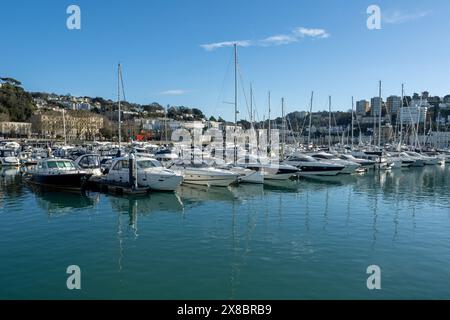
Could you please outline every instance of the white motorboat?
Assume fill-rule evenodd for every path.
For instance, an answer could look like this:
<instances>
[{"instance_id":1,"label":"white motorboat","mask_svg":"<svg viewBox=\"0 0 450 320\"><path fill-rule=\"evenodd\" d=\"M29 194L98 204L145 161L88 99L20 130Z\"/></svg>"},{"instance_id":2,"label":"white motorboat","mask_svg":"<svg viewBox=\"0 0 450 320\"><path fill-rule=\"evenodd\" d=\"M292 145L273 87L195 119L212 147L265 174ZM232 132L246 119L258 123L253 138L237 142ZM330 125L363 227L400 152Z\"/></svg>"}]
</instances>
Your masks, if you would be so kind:
<instances>
[{"instance_id":1,"label":"white motorboat","mask_svg":"<svg viewBox=\"0 0 450 320\"><path fill-rule=\"evenodd\" d=\"M14 150L12 149L7 148L5 148L0 149L0 162L2 166L7 167L16 167L20 166L20 160L16 155Z\"/></svg>"},{"instance_id":2,"label":"white motorboat","mask_svg":"<svg viewBox=\"0 0 450 320\"><path fill-rule=\"evenodd\" d=\"M366 159L358 158L350 154L340 154L338 157L343 160L345 160L353 162L360 164L362 168L367 170L372 169L375 167L376 162L372 160Z\"/></svg>"},{"instance_id":3,"label":"white motorboat","mask_svg":"<svg viewBox=\"0 0 450 320\"><path fill-rule=\"evenodd\" d=\"M323 152L319 152L317 153L313 153L309 155L313 157L313 158L320 161L324 161L334 163L339 165L343 165L345 168L339 173L346 174L351 174L356 172L361 166L360 164L352 161L344 160L340 159L334 155L327 153Z\"/></svg>"},{"instance_id":4,"label":"white motorboat","mask_svg":"<svg viewBox=\"0 0 450 320\"><path fill-rule=\"evenodd\" d=\"M173 191L183 182L183 176L171 170L164 168L160 162L157 159L136 157L137 183L138 187L147 188L159 191ZM129 157L120 157L113 159L111 166L106 172L105 180L112 183L121 184L130 184L130 166Z\"/></svg>"},{"instance_id":5,"label":"white motorboat","mask_svg":"<svg viewBox=\"0 0 450 320\"><path fill-rule=\"evenodd\" d=\"M250 155L237 160L236 165L241 167L255 171L261 171L264 178L264 181L269 180L287 180L297 175L299 171L299 169L293 166L286 164L279 164L271 161L267 158L258 157Z\"/></svg>"},{"instance_id":6,"label":"white motorboat","mask_svg":"<svg viewBox=\"0 0 450 320\"><path fill-rule=\"evenodd\" d=\"M227 186L238 181L239 174L232 172L228 170L216 168L207 163L202 161L194 162L185 162L181 161L169 167L183 176L183 182L187 184L191 184L209 186L227 187Z\"/></svg>"},{"instance_id":7,"label":"white motorboat","mask_svg":"<svg viewBox=\"0 0 450 320\"><path fill-rule=\"evenodd\" d=\"M74 161L76 165L87 172L91 173L94 176L100 176L102 175L102 171L100 161L100 156L96 154L86 154L79 157Z\"/></svg>"},{"instance_id":8,"label":"white motorboat","mask_svg":"<svg viewBox=\"0 0 450 320\"><path fill-rule=\"evenodd\" d=\"M300 154L297 153L296 155L290 156L282 163L284 164L291 165L300 169L299 175L304 176L310 176L314 175L325 176L334 176L341 172L345 167L345 166L334 163L323 161L319 161L308 155Z\"/></svg>"}]
</instances>

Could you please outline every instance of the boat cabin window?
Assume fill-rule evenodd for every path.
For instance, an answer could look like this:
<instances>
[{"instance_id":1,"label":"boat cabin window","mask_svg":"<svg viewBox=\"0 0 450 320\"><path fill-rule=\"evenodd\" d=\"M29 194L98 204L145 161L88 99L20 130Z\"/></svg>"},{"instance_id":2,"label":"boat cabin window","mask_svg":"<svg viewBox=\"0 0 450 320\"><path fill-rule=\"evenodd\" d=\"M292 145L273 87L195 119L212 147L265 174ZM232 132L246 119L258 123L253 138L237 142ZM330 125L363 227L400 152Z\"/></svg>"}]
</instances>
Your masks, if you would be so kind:
<instances>
[{"instance_id":1,"label":"boat cabin window","mask_svg":"<svg viewBox=\"0 0 450 320\"><path fill-rule=\"evenodd\" d=\"M113 170L129 169L127 168L129 168L129 161L127 160L120 160L114 165Z\"/></svg>"},{"instance_id":2,"label":"boat cabin window","mask_svg":"<svg viewBox=\"0 0 450 320\"><path fill-rule=\"evenodd\" d=\"M85 156L79 161L79 165L84 168L95 168L99 166L100 165L99 160L100 159L96 156Z\"/></svg>"},{"instance_id":3,"label":"boat cabin window","mask_svg":"<svg viewBox=\"0 0 450 320\"><path fill-rule=\"evenodd\" d=\"M332 159L332 156L330 156L322 154L317 154L313 156L314 158L323 159Z\"/></svg>"},{"instance_id":4,"label":"boat cabin window","mask_svg":"<svg viewBox=\"0 0 450 320\"><path fill-rule=\"evenodd\" d=\"M59 168L63 169L66 168L70 169L74 169L75 167L73 163L69 161L48 161L47 163L47 167L51 169L55 168Z\"/></svg>"},{"instance_id":5,"label":"boat cabin window","mask_svg":"<svg viewBox=\"0 0 450 320\"><path fill-rule=\"evenodd\" d=\"M160 167L162 166L160 162L156 160L141 160L137 162L137 164L138 168L143 169L145 169L155 167Z\"/></svg>"},{"instance_id":6,"label":"boat cabin window","mask_svg":"<svg viewBox=\"0 0 450 320\"><path fill-rule=\"evenodd\" d=\"M313 158L303 156L295 156L291 157L287 160L291 161L306 162L304 161L309 162L314 159L311 159Z\"/></svg>"}]
</instances>

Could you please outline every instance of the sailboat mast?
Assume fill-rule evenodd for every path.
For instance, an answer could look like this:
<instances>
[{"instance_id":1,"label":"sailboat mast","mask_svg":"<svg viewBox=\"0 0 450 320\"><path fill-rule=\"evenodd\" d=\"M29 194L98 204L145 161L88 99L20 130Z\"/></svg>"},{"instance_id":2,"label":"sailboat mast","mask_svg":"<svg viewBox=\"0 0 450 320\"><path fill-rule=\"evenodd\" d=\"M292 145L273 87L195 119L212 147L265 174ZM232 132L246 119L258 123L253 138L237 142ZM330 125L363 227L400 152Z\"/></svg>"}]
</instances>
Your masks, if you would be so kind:
<instances>
[{"instance_id":1,"label":"sailboat mast","mask_svg":"<svg viewBox=\"0 0 450 320\"><path fill-rule=\"evenodd\" d=\"M250 83L250 122L253 126L253 94L252 83Z\"/></svg>"},{"instance_id":2,"label":"sailboat mast","mask_svg":"<svg viewBox=\"0 0 450 320\"><path fill-rule=\"evenodd\" d=\"M400 148L401 148L403 137L403 132L402 134L403 128L403 118L402 114L404 95L404 85L402 82L401 96L401 100L400 109L398 113L397 114L399 115L400 119L400 133L399 144ZM398 119L397 117L397 121L398 123Z\"/></svg>"},{"instance_id":3,"label":"sailboat mast","mask_svg":"<svg viewBox=\"0 0 450 320\"><path fill-rule=\"evenodd\" d=\"M271 146L271 93L269 90L268 95L268 136L269 146Z\"/></svg>"},{"instance_id":4,"label":"sailboat mast","mask_svg":"<svg viewBox=\"0 0 450 320\"><path fill-rule=\"evenodd\" d=\"M63 119L63 125L64 141L64 145L67 145L67 139L66 130L65 115L65 110L63 107L62 111Z\"/></svg>"},{"instance_id":5,"label":"sailboat mast","mask_svg":"<svg viewBox=\"0 0 450 320\"><path fill-rule=\"evenodd\" d=\"M331 96L329 96L329 123L328 142L329 150L331 150Z\"/></svg>"},{"instance_id":6,"label":"sailboat mast","mask_svg":"<svg viewBox=\"0 0 450 320\"><path fill-rule=\"evenodd\" d=\"M284 98L281 99L282 123L282 128L283 132L282 137L282 143L281 150L282 160L284 160L285 151L286 133L285 119L284 108Z\"/></svg>"},{"instance_id":7,"label":"sailboat mast","mask_svg":"<svg viewBox=\"0 0 450 320\"><path fill-rule=\"evenodd\" d=\"M119 122L118 129L118 134L119 146L119 150L120 152L121 144L121 105L120 92L121 74L121 65L119 62L118 67L118 108L118 124Z\"/></svg>"},{"instance_id":8,"label":"sailboat mast","mask_svg":"<svg viewBox=\"0 0 450 320\"><path fill-rule=\"evenodd\" d=\"M312 117L312 111L313 101L314 91L312 91L311 94L310 104L309 121L308 139L308 147L310 146L311 142L311 135Z\"/></svg>"},{"instance_id":9,"label":"sailboat mast","mask_svg":"<svg viewBox=\"0 0 450 320\"><path fill-rule=\"evenodd\" d=\"M351 120L351 148L353 151L354 141L354 98L352 95L352 103Z\"/></svg>"},{"instance_id":10,"label":"sailboat mast","mask_svg":"<svg viewBox=\"0 0 450 320\"><path fill-rule=\"evenodd\" d=\"M234 92L235 98L234 96L235 102L234 100L235 109L234 116L235 114L234 135L234 164L236 164L237 160L237 139L236 135L237 129L237 124L238 104L238 78L237 71L238 73L237 66L238 62L237 57L237 45L235 42L234 47L234 83Z\"/></svg>"},{"instance_id":11,"label":"sailboat mast","mask_svg":"<svg viewBox=\"0 0 450 320\"><path fill-rule=\"evenodd\" d=\"M381 121L382 115L382 108L381 91L381 81L379 81L379 101L380 105L379 116L379 127L378 144L379 149L381 145L381 127L382 119Z\"/></svg>"}]
</instances>

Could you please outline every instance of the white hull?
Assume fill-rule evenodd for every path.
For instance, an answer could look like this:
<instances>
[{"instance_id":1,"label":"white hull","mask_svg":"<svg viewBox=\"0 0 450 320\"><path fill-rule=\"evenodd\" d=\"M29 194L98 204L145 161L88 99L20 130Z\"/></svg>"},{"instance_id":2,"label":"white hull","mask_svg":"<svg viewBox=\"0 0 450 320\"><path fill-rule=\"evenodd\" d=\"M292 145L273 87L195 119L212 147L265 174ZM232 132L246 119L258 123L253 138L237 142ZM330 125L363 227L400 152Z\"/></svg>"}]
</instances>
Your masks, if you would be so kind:
<instances>
[{"instance_id":1,"label":"white hull","mask_svg":"<svg viewBox=\"0 0 450 320\"><path fill-rule=\"evenodd\" d=\"M18 158L12 157L1 158L1 165L5 167L16 167L20 166L20 160Z\"/></svg>"},{"instance_id":2,"label":"white hull","mask_svg":"<svg viewBox=\"0 0 450 320\"><path fill-rule=\"evenodd\" d=\"M287 180L296 175L295 173L282 173L278 174L268 173L264 173L263 176L264 176L264 180Z\"/></svg>"},{"instance_id":3,"label":"white hull","mask_svg":"<svg viewBox=\"0 0 450 320\"><path fill-rule=\"evenodd\" d=\"M202 175L200 176L196 174L195 175L185 174L184 177L183 183L188 184L200 185L209 186L226 187L235 182L236 182L236 177L230 176L232 177L222 177L210 176Z\"/></svg>"},{"instance_id":4,"label":"white hull","mask_svg":"<svg viewBox=\"0 0 450 320\"><path fill-rule=\"evenodd\" d=\"M138 181L138 185L147 187L153 190L160 191L173 191L182 183L183 179L183 177L178 175L174 175L169 177L167 176L163 176L157 177L156 175L144 183L142 180L140 184Z\"/></svg>"},{"instance_id":5,"label":"white hull","mask_svg":"<svg viewBox=\"0 0 450 320\"><path fill-rule=\"evenodd\" d=\"M245 175L240 177L238 179L240 183L244 183L263 184L264 182L264 177L261 173L260 171L253 171L252 169L251 173Z\"/></svg>"},{"instance_id":6,"label":"white hull","mask_svg":"<svg viewBox=\"0 0 450 320\"><path fill-rule=\"evenodd\" d=\"M357 165L346 165L345 168L340 171L341 174L351 174L356 172L356 170L361 166Z\"/></svg>"},{"instance_id":7,"label":"white hull","mask_svg":"<svg viewBox=\"0 0 450 320\"><path fill-rule=\"evenodd\" d=\"M311 172L305 171L300 171L299 174L301 176L335 176L341 172L343 170L337 170L333 171L309 171Z\"/></svg>"},{"instance_id":8,"label":"white hull","mask_svg":"<svg viewBox=\"0 0 450 320\"><path fill-rule=\"evenodd\" d=\"M432 159L425 159L424 161L425 165L435 165L439 164L439 160L436 158Z\"/></svg>"}]
</instances>

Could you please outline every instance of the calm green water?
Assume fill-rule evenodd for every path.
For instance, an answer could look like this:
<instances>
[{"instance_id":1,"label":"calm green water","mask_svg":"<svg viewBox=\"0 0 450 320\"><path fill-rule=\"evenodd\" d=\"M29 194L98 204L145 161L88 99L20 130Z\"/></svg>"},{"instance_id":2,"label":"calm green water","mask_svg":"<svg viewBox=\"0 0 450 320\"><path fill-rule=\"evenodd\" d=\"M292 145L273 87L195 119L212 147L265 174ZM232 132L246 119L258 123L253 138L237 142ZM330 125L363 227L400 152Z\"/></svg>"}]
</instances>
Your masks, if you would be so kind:
<instances>
[{"instance_id":1,"label":"calm green water","mask_svg":"<svg viewBox=\"0 0 450 320\"><path fill-rule=\"evenodd\" d=\"M226 189L218 188L181 187L175 194L158 193L134 199L94 193L83 195L65 193L37 192L22 184L21 177L13 170L2 170L0 188L0 299L42 298L55 298L214 299L340 299L421 298L450 299L450 168L437 166L358 176L340 176L326 180L302 180L283 187L247 185ZM373 264L379 265L382 271L381 290L369 291L366 286L366 267ZM66 285L66 267L75 264L81 267L81 290L67 290Z\"/></svg>"}]
</instances>

